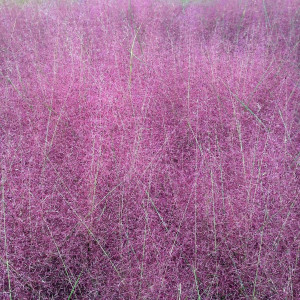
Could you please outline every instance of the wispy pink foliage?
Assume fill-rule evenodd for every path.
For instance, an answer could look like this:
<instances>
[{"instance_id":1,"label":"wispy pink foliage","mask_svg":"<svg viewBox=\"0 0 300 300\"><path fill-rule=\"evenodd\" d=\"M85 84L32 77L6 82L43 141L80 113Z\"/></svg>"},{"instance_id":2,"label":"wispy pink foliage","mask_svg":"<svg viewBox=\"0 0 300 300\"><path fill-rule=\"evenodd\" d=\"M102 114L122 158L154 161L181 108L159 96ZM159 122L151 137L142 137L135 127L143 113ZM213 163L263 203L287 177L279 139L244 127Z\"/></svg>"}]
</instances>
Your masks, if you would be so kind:
<instances>
[{"instance_id":1,"label":"wispy pink foliage","mask_svg":"<svg viewBox=\"0 0 300 300\"><path fill-rule=\"evenodd\" d=\"M239 1L233 0L183 5L152 1L94 1L32 3L21 7L3 4L0 9L0 156L1 162L0 299L67 299L71 293L72 299L298 299L300 295L299 272L299 108L300 18L296 0Z\"/></svg>"}]
</instances>

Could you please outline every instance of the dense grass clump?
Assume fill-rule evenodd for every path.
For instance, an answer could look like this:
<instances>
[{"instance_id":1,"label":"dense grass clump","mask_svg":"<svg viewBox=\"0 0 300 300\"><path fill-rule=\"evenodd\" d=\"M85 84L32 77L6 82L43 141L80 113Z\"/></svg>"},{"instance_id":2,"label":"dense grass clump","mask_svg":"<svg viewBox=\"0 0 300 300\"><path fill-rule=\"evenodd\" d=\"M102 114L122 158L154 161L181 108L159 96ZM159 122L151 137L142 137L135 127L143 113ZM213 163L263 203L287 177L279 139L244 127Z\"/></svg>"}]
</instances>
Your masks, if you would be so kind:
<instances>
[{"instance_id":1,"label":"dense grass clump","mask_svg":"<svg viewBox=\"0 0 300 300\"><path fill-rule=\"evenodd\" d=\"M299 299L299 120L300 11L296 0L239 1L235 0L196 2L184 5L161 1L83 1L30 2L21 6L5 2L0 7L0 149L1 171L0 246L0 299Z\"/></svg>"}]
</instances>

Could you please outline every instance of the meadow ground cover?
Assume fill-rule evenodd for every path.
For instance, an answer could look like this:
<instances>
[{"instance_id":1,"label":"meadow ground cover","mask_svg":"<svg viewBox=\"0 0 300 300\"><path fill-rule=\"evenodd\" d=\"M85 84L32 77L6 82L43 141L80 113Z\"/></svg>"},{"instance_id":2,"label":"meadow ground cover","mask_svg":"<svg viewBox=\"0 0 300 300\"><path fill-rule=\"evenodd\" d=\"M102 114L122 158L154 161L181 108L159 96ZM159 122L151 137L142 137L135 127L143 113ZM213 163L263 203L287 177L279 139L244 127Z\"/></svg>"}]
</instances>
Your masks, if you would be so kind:
<instances>
[{"instance_id":1,"label":"meadow ground cover","mask_svg":"<svg viewBox=\"0 0 300 300\"><path fill-rule=\"evenodd\" d=\"M0 8L0 148L1 172L0 245L0 299L296 299L300 298L299 265L299 120L300 9L297 0L236 1L238 0L180 3L149 0L115 1L33 1L20 6L4 0Z\"/></svg>"}]
</instances>

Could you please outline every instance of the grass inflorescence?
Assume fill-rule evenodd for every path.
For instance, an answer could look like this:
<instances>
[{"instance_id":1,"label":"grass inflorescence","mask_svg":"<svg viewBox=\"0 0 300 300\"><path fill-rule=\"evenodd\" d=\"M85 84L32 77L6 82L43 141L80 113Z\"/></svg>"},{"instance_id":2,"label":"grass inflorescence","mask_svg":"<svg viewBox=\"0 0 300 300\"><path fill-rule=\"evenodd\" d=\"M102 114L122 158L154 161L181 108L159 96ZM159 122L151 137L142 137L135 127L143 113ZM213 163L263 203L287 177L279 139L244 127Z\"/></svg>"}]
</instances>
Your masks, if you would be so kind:
<instances>
[{"instance_id":1,"label":"grass inflorescence","mask_svg":"<svg viewBox=\"0 0 300 300\"><path fill-rule=\"evenodd\" d=\"M298 299L300 291L299 276L299 117L300 12L296 0L237 1L233 0L180 2L145 0L117 1L76 1L2 1L0 8L0 126L1 194L0 227L0 299L286 299Z\"/></svg>"}]
</instances>

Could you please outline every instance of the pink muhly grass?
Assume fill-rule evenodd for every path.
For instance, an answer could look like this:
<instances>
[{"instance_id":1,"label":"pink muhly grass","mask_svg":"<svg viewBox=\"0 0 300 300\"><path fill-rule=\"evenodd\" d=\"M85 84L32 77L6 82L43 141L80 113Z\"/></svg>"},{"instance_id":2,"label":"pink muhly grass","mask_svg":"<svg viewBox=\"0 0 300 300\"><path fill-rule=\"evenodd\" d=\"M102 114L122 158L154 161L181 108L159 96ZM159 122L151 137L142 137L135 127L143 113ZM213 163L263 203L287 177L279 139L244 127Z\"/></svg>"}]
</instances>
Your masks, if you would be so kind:
<instances>
[{"instance_id":1,"label":"pink muhly grass","mask_svg":"<svg viewBox=\"0 0 300 300\"><path fill-rule=\"evenodd\" d=\"M296 299L300 296L299 273L299 44L299 11L296 0L235 1L214 1L185 4L138 0L113 2L89 1L28 3L21 6L5 3L0 6L0 157L1 161L0 286L0 299Z\"/></svg>"}]
</instances>

